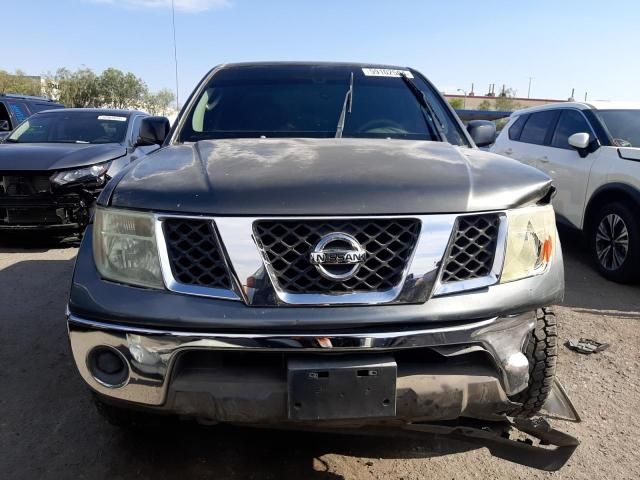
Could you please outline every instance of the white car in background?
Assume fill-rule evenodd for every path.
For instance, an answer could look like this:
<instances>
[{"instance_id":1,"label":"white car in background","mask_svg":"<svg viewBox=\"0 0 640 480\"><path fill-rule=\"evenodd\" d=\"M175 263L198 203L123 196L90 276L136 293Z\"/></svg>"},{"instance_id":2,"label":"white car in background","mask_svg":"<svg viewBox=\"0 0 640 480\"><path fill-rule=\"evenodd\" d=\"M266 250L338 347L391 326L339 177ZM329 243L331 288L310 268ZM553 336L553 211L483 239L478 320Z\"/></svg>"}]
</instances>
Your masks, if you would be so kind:
<instances>
[{"instance_id":1,"label":"white car in background","mask_svg":"<svg viewBox=\"0 0 640 480\"><path fill-rule=\"evenodd\" d=\"M514 112L491 148L492 152L511 157L546 172L553 180L557 190L553 203L559 220L584 232L597 267L604 277L617 282L628 283L640 279L640 103L620 102L567 102L524 109Z\"/></svg>"}]
</instances>

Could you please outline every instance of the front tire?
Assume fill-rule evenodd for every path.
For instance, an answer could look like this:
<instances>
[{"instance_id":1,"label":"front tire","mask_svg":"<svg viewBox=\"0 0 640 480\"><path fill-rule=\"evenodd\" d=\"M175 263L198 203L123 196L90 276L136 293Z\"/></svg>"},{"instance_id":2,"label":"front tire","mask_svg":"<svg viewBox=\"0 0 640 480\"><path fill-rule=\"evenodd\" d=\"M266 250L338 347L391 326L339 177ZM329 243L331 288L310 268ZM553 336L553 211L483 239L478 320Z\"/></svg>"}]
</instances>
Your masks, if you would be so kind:
<instances>
[{"instance_id":1,"label":"front tire","mask_svg":"<svg viewBox=\"0 0 640 480\"><path fill-rule=\"evenodd\" d=\"M529 362L529 383L526 389L509 398L514 401L523 405L511 412L511 416L529 418L538 413L546 401L551 391L555 378L557 358L557 324L554 312L549 308L543 308L536 311L536 326L528 342L525 354Z\"/></svg>"},{"instance_id":2,"label":"front tire","mask_svg":"<svg viewBox=\"0 0 640 480\"><path fill-rule=\"evenodd\" d=\"M620 283L631 283L637 281L639 277L638 270L640 266L640 223L628 206L619 202L615 202L602 207L597 211L590 224L589 236L591 255L600 274L609 280Z\"/></svg>"}]
</instances>

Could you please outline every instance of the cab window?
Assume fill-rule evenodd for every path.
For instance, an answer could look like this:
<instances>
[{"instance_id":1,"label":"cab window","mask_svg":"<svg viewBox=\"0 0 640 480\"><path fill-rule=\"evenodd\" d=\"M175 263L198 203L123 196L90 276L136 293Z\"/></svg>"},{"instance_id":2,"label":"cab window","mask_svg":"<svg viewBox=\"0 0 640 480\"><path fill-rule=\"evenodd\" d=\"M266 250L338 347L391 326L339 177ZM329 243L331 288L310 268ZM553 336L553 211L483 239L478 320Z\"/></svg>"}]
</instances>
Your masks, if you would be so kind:
<instances>
[{"instance_id":1,"label":"cab window","mask_svg":"<svg viewBox=\"0 0 640 480\"><path fill-rule=\"evenodd\" d=\"M519 140L524 125L528 118L528 115L521 115L511 126L508 131L508 135L510 140Z\"/></svg>"},{"instance_id":2,"label":"cab window","mask_svg":"<svg viewBox=\"0 0 640 480\"><path fill-rule=\"evenodd\" d=\"M560 117L552 139L551 146L559 148L569 149L573 148L568 144L568 138L575 133L582 133L580 132L590 133L591 129L582 114L576 110L563 110Z\"/></svg>"},{"instance_id":3,"label":"cab window","mask_svg":"<svg viewBox=\"0 0 640 480\"><path fill-rule=\"evenodd\" d=\"M544 145L548 135L556 120L559 112L554 110L549 110L547 111L537 112L530 115L524 126L519 140L522 142L540 145Z\"/></svg>"}]
</instances>

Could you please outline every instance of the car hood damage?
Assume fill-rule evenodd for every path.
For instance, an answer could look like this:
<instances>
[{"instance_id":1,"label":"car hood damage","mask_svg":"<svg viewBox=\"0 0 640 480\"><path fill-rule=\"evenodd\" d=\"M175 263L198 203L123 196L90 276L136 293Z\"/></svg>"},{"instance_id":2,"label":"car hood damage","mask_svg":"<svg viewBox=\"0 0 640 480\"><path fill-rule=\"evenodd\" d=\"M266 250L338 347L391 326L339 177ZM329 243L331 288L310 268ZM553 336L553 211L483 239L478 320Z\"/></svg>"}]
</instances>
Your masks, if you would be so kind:
<instances>
[{"instance_id":1,"label":"car hood damage","mask_svg":"<svg viewBox=\"0 0 640 480\"><path fill-rule=\"evenodd\" d=\"M116 207L144 208L149 210L221 215L397 215L423 213L446 213L506 209L535 202L549 195L552 189L551 180L542 172L513 160L483 151L452 146L448 143L398 140L343 139L241 139L208 141L167 147L135 164L99 200L104 203L111 192L110 204Z\"/></svg>"},{"instance_id":2,"label":"car hood damage","mask_svg":"<svg viewBox=\"0 0 640 480\"><path fill-rule=\"evenodd\" d=\"M1 144L0 149L0 171L19 171L23 172L32 171L54 171L88 166L113 160L126 154L126 148L119 144L34 143L19 143L15 144Z\"/></svg>"}]
</instances>

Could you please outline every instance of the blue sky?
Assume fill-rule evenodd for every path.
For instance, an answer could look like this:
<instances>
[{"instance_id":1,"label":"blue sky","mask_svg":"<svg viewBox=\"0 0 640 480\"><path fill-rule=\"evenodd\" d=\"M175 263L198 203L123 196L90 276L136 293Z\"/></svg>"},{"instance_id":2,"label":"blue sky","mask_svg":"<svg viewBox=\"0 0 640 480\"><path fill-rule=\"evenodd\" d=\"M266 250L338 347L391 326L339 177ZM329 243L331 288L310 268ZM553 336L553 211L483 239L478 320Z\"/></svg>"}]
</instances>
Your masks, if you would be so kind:
<instances>
[{"instance_id":1,"label":"blue sky","mask_svg":"<svg viewBox=\"0 0 640 480\"><path fill-rule=\"evenodd\" d=\"M490 83L514 87L520 96L527 96L528 77L533 75L531 97L567 99L574 87L579 100L587 90L590 99L640 100L637 27L640 23L640 1L516 1L324 0L175 0L181 100L185 98L204 74L217 63L258 60L327 60L387 63L412 66L422 71L442 90L453 93L458 88L468 90L474 81L476 94L485 94ZM0 70L22 69L34 76L64 66L74 69L84 65L98 72L110 66L129 71L143 78L152 89L175 88L170 7L170 0L2 0L3 41Z\"/></svg>"}]
</instances>

